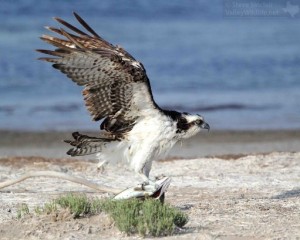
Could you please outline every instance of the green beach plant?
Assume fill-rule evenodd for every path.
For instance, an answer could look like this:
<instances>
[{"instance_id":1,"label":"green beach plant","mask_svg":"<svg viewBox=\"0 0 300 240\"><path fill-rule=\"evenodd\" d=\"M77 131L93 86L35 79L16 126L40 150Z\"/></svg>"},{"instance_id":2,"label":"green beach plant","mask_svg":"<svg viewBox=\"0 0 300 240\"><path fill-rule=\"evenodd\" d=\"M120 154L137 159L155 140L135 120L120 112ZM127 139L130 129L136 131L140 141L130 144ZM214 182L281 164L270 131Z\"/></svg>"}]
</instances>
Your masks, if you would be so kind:
<instances>
[{"instance_id":1,"label":"green beach plant","mask_svg":"<svg viewBox=\"0 0 300 240\"><path fill-rule=\"evenodd\" d=\"M121 200L107 200L102 203L103 210L111 216L115 222L120 231L124 232L128 234L133 234L138 233L143 236L161 236L170 235L174 233L177 228L181 228L188 222L188 218L186 214L168 204L163 204L159 201L150 198L143 201L137 199Z\"/></svg>"},{"instance_id":2,"label":"green beach plant","mask_svg":"<svg viewBox=\"0 0 300 240\"><path fill-rule=\"evenodd\" d=\"M38 215L44 213L49 214L58 212L62 209L66 209L71 213L73 218L85 217L91 215L95 215L104 212L110 216L119 230L127 234L127 235L138 234L142 236L167 236L175 233L177 229L182 228L188 221L188 216L178 209L168 204L164 204L157 200L149 198L144 200L134 199L123 200L103 199L93 198L89 199L85 194L80 194L68 193L70 194L63 195L41 207L36 207L34 212ZM18 219L29 213L29 207L23 203L18 211Z\"/></svg>"},{"instance_id":3,"label":"green beach plant","mask_svg":"<svg viewBox=\"0 0 300 240\"><path fill-rule=\"evenodd\" d=\"M29 213L29 208L27 204L26 203L22 203L17 210L17 219L20 219L26 215L30 214Z\"/></svg>"}]
</instances>

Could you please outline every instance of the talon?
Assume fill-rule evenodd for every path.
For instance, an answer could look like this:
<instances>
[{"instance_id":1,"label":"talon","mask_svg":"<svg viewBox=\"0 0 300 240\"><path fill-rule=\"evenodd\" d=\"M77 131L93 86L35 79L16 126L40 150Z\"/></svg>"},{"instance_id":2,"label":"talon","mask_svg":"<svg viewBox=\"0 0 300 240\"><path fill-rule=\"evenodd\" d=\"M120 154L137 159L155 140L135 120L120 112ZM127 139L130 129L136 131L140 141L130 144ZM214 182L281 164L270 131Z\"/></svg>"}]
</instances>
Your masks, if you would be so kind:
<instances>
[{"instance_id":1,"label":"talon","mask_svg":"<svg viewBox=\"0 0 300 240\"><path fill-rule=\"evenodd\" d=\"M149 178L148 185L159 187L158 186L156 183L156 180L158 179L152 180L150 180Z\"/></svg>"},{"instance_id":2,"label":"talon","mask_svg":"<svg viewBox=\"0 0 300 240\"><path fill-rule=\"evenodd\" d=\"M134 190L139 191L149 191L149 187L152 188L154 189L152 190L156 190L159 186L160 185L156 184L156 182L149 180L147 181L145 181L140 184L138 184L138 186L134 188Z\"/></svg>"},{"instance_id":3,"label":"talon","mask_svg":"<svg viewBox=\"0 0 300 240\"><path fill-rule=\"evenodd\" d=\"M143 185L143 190L148 190L149 192L149 187L152 188L154 189L152 190L155 190L159 188L159 187L158 183L157 185L155 181L147 180L149 181L145 183L145 181Z\"/></svg>"},{"instance_id":4,"label":"talon","mask_svg":"<svg viewBox=\"0 0 300 240\"><path fill-rule=\"evenodd\" d=\"M97 168L97 170L101 172L102 174L105 170L105 166L109 163L105 160L103 161L98 163Z\"/></svg>"},{"instance_id":5,"label":"talon","mask_svg":"<svg viewBox=\"0 0 300 240\"><path fill-rule=\"evenodd\" d=\"M145 187L149 185L151 185L151 181L149 180L144 182L141 184L141 188L144 192L145 191Z\"/></svg>"},{"instance_id":6,"label":"talon","mask_svg":"<svg viewBox=\"0 0 300 240\"><path fill-rule=\"evenodd\" d=\"M144 187L149 184L145 182L142 183L137 185L138 186L133 189L136 191L143 191L146 189Z\"/></svg>"},{"instance_id":7,"label":"talon","mask_svg":"<svg viewBox=\"0 0 300 240\"><path fill-rule=\"evenodd\" d=\"M166 177L166 175L162 174L161 175L155 176L155 181L161 180L162 179Z\"/></svg>"}]
</instances>

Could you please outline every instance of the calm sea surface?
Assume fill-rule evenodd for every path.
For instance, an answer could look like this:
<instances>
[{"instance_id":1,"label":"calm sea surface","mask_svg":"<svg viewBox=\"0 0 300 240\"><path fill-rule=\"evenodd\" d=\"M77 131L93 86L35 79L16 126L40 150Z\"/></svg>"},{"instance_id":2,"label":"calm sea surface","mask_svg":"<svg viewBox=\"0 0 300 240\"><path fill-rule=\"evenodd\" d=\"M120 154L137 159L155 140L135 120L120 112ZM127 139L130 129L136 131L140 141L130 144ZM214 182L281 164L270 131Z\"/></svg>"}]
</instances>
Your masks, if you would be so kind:
<instances>
[{"instance_id":1,"label":"calm sea surface","mask_svg":"<svg viewBox=\"0 0 300 240\"><path fill-rule=\"evenodd\" d=\"M300 129L300 13L294 16L262 17L224 17L224 1L157 1L135 0L126 1L98 0L78 1L38 0L0 0L0 129L47 130L98 130L99 123L91 122L89 115L84 106L80 88L48 64L35 60L42 55L33 50L39 48L50 48L38 38L47 31L42 26L59 26L51 18L56 15L75 24L71 11L76 11L102 36L114 44L119 44L144 64L151 82L156 101L162 107L198 113L204 116L213 129Z\"/></svg>"}]
</instances>

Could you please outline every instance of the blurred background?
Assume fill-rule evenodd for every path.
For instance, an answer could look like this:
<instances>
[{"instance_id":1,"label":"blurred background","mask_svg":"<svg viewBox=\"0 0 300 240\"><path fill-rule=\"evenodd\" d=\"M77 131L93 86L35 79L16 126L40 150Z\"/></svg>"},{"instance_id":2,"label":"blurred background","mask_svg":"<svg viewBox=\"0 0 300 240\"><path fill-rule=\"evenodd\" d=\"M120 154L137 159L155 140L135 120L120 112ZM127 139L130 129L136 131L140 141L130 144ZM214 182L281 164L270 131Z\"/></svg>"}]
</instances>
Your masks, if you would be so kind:
<instances>
[{"instance_id":1,"label":"blurred background","mask_svg":"<svg viewBox=\"0 0 300 240\"><path fill-rule=\"evenodd\" d=\"M98 130L99 123L92 122L83 102L80 88L48 64L35 60L42 55L33 50L41 48L50 48L38 38L48 32L43 26L60 26L51 18L56 16L78 26L72 14L74 10L84 18L97 33L110 42L122 46L146 67L157 103L164 108L197 113L203 115L213 130L300 129L300 24L299 1L246 1L232 0L192 1L105 0L69 1L47 0L0 0L0 129L17 130Z\"/></svg>"}]
</instances>

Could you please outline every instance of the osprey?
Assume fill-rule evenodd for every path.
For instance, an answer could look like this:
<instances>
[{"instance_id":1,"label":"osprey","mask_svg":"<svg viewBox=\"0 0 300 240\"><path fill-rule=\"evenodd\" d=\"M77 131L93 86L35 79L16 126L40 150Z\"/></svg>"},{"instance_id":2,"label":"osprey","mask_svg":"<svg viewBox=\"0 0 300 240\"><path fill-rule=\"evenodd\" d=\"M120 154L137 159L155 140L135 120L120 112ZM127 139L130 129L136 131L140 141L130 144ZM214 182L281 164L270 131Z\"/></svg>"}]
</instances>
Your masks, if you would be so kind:
<instances>
[{"instance_id":1,"label":"osprey","mask_svg":"<svg viewBox=\"0 0 300 240\"><path fill-rule=\"evenodd\" d=\"M73 32L67 32L64 28L45 27L51 31L64 37L62 38L45 35L41 36L42 40L56 47L56 50L36 50L42 53L54 56L40 58L38 59L53 63L53 67L65 74L77 84L84 87L83 94L86 106L94 121L103 120L100 126L101 130L98 137L92 137L75 132L72 134L74 139L65 141L73 146L66 154L73 156L79 156L97 153L97 157L102 161L110 161L119 160L127 162L134 171L141 176L145 184L155 184L149 178L149 173L154 159L170 150L177 141L188 138L196 134L202 129L209 129L209 125L204 120L202 116L161 109L154 101L149 80L143 65L121 47L112 45L97 34L78 14L73 13L80 24L86 29L88 33L82 31L74 26L59 18L54 19Z\"/></svg>"}]
</instances>

